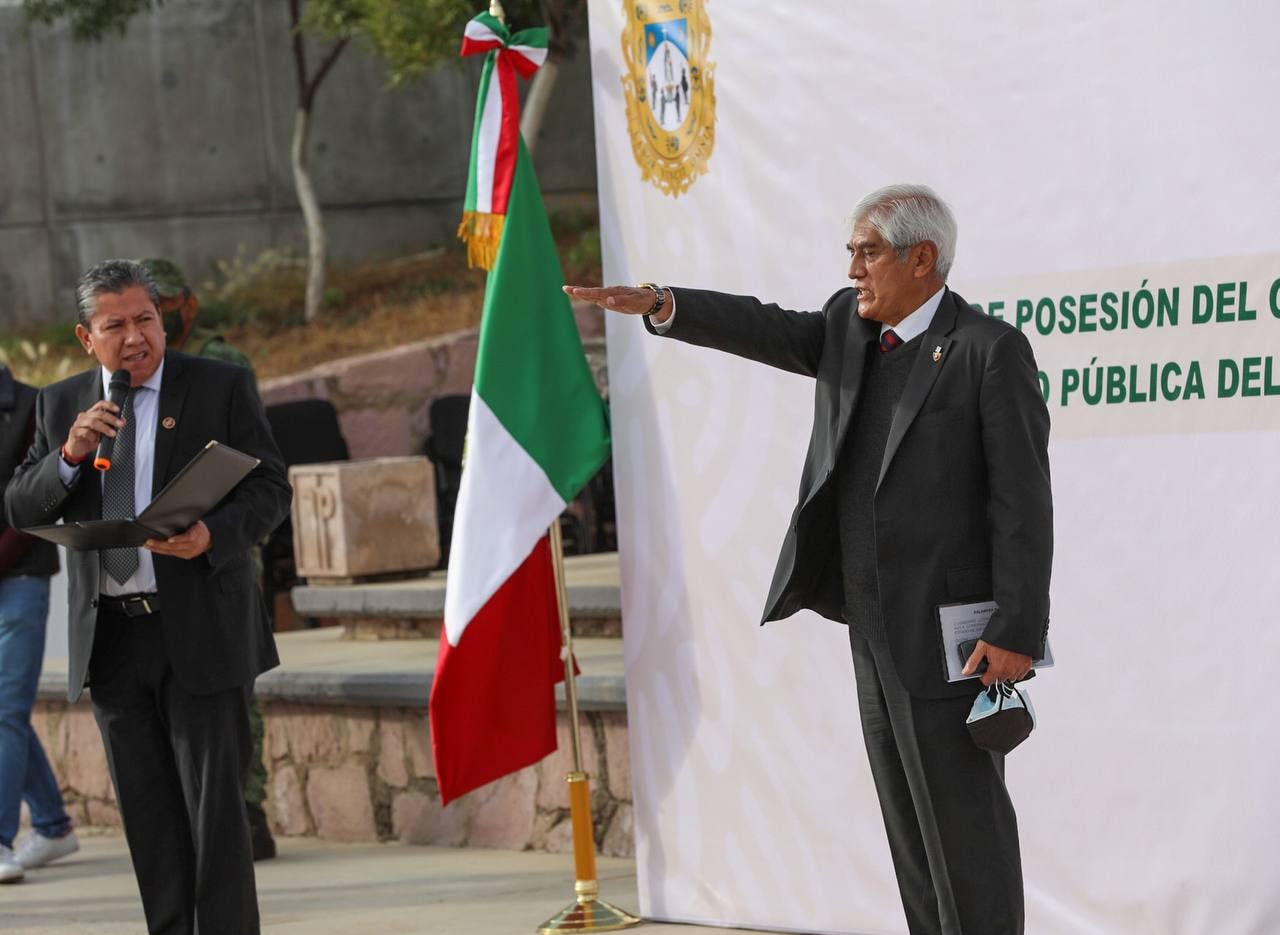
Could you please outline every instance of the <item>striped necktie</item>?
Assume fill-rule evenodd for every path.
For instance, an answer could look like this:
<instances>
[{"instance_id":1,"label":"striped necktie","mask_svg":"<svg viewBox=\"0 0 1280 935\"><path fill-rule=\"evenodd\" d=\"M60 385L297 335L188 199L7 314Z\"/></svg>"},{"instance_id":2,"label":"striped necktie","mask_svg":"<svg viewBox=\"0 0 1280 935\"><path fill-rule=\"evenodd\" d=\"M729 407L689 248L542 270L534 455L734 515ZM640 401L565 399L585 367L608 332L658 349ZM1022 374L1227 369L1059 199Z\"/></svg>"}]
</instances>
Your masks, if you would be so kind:
<instances>
[{"instance_id":1,"label":"striped necktie","mask_svg":"<svg viewBox=\"0 0 1280 935\"><path fill-rule=\"evenodd\" d=\"M880 340L879 348L882 353L887 353L899 347L904 343L898 335L891 329L884 332Z\"/></svg>"},{"instance_id":2,"label":"striped necktie","mask_svg":"<svg viewBox=\"0 0 1280 935\"><path fill-rule=\"evenodd\" d=\"M112 463L102 480L102 519L135 519L135 438L133 412L133 403L136 390L132 390L125 396L120 415L125 423L116 436L112 453ZM104 550L100 553L103 570L122 586L138 570L139 562L137 548L117 548Z\"/></svg>"}]
</instances>

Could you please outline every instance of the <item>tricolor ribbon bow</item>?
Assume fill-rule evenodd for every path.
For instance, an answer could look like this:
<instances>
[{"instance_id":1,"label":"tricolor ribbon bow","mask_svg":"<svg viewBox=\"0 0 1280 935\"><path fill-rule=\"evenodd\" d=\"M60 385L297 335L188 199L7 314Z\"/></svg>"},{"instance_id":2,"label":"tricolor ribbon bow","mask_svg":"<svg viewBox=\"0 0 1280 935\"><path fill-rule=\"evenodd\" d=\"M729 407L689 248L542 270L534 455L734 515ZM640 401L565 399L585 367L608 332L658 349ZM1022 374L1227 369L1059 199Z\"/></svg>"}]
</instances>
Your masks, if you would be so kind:
<instances>
[{"instance_id":1,"label":"tricolor ribbon bow","mask_svg":"<svg viewBox=\"0 0 1280 935\"><path fill-rule=\"evenodd\" d=\"M546 59L548 36L547 28L526 29L512 34L501 20L482 12L467 23L461 50L461 56L488 54L480 82L463 219L457 235L468 244L468 265L491 269L496 259L520 147L519 128L519 106L516 77L530 78Z\"/></svg>"}]
</instances>

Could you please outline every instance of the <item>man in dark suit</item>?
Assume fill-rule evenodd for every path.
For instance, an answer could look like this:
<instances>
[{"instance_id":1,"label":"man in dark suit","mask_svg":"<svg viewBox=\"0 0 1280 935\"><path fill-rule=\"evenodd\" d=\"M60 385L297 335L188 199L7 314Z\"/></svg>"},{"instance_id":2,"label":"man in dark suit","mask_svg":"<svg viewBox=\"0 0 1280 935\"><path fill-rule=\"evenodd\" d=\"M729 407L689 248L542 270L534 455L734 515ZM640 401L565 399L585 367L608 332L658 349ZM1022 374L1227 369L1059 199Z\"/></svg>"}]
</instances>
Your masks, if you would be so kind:
<instances>
[{"instance_id":1,"label":"man in dark suit","mask_svg":"<svg viewBox=\"0 0 1280 935\"><path fill-rule=\"evenodd\" d=\"M895 185L870 194L855 208L848 287L830 298L821 312L796 313L746 297L653 285L596 289L565 287L570 295L616 311L645 315L648 330L817 378L814 421L795 508L767 599L764 621L781 619L806 608L848 625L864 736L909 928L913 935L1005 935L1024 931L1023 889L1015 812L1005 787L1003 757L976 748L964 726L976 683L947 683L935 614L938 604L993 598L999 606L964 669L970 675L986 663L982 684L1020 679L1042 653L1048 624L1052 513L1047 447L1049 419L1030 345L1020 331L974 310L944 285L954 254L957 227L949 208L926 186Z\"/></svg>"},{"instance_id":2,"label":"man in dark suit","mask_svg":"<svg viewBox=\"0 0 1280 935\"><path fill-rule=\"evenodd\" d=\"M260 930L243 787L251 749L248 707L254 677L279 663L249 550L283 519L292 495L251 376L243 368L166 351L155 284L144 266L115 259L92 267L79 282L77 338L101 366L43 389L38 399L36 439L5 495L11 523L18 526L134 515L211 439L261 459L261 464L209 513L183 533L134 548L69 552L69 700L75 701L87 683L104 742L150 933L170 935L250 935ZM130 373L131 390L120 408L105 399L110 374L121 367ZM102 436L115 437L112 467L100 476L89 464Z\"/></svg>"}]
</instances>

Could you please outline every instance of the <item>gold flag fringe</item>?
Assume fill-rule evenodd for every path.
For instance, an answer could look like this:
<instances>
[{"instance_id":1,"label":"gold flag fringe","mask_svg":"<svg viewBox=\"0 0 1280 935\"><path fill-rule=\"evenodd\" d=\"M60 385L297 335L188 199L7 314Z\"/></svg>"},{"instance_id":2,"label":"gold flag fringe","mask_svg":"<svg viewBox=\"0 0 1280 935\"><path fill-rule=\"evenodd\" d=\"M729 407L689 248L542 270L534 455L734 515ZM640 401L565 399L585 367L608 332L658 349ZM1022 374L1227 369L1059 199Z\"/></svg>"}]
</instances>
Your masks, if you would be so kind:
<instances>
[{"instance_id":1,"label":"gold flag fringe","mask_svg":"<svg viewBox=\"0 0 1280 935\"><path fill-rule=\"evenodd\" d=\"M489 271L495 265L503 230L505 216L500 214L465 211L456 235L467 244L468 262L469 267L479 267Z\"/></svg>"}]
</instances>

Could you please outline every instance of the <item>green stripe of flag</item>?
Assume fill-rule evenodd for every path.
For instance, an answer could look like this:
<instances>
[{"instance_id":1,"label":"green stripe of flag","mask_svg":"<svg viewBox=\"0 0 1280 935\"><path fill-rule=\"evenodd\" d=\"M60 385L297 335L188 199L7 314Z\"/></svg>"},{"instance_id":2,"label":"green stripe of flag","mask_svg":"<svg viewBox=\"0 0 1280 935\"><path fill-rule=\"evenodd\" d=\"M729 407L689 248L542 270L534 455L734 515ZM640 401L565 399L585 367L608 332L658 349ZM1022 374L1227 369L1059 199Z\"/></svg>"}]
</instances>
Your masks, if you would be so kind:
<instances>
[{"instance_id":1,"label":"green stripe of flag","mask_svg":"<svg viewBox=\"0 0 1280 935\"><path fill-rule=\"evenodd\" d=\"M609 456L609 435L607 415L586 360L568 298L562 293L563 275L535 174L521 142L502 240L495 265L489 274L478 349L475 389L512 436L544 470L553 487L567 502L587 483Z\"/></svg>"},{"instance_id":2,"label":"green stripe of flag","mask_svg":"<svg viewBox=\"0 0 1280 935\"><path fill-rule=\"evenodd\" d=\"M474 212L476 208L478 190L477 185L477 164L479 156L478 140L484 115L484 107L495 68L495 57L490 53L486 57L481 76L472 136L469 167L464 205L464 212Z\"/></svg>"}]
</instances>

